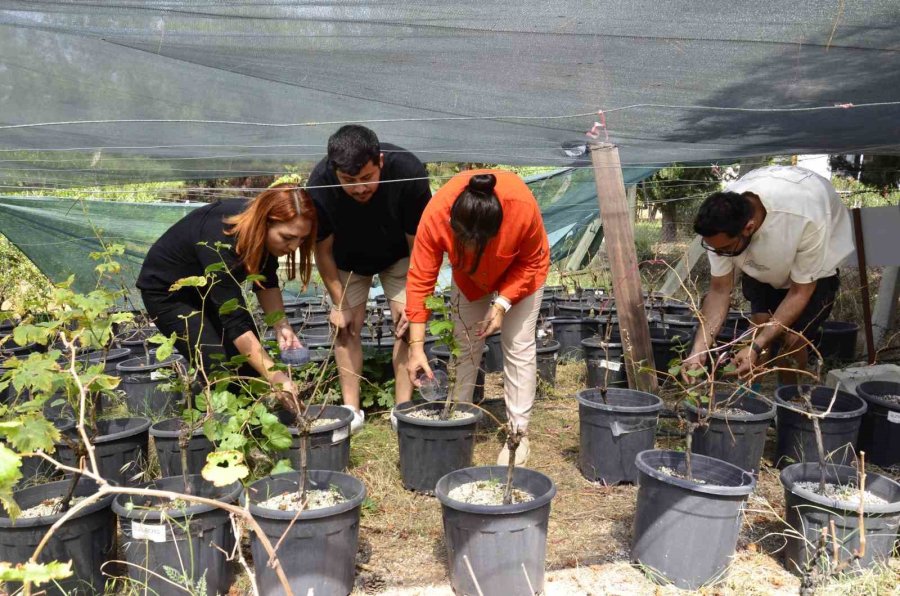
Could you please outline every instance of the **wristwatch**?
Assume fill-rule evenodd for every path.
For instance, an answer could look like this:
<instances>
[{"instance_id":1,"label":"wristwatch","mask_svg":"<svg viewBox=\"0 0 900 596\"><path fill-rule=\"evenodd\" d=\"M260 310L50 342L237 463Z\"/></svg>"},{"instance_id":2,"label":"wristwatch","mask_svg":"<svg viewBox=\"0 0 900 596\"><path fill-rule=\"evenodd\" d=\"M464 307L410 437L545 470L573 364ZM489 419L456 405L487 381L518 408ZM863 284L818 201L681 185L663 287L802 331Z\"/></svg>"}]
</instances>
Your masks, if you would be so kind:
<instances>
[{"instance_id":1,"label":"wristwatch","mask_svg":"<svg viewBox=\"0 0 900 596\"><path fill-rule=\"evenodd\" d=\"M750 344L751 351L752 350L757 356L758 357L762 355L762 354L765 350L758 344L754 341Z\"/></svg>"}]
</instances>

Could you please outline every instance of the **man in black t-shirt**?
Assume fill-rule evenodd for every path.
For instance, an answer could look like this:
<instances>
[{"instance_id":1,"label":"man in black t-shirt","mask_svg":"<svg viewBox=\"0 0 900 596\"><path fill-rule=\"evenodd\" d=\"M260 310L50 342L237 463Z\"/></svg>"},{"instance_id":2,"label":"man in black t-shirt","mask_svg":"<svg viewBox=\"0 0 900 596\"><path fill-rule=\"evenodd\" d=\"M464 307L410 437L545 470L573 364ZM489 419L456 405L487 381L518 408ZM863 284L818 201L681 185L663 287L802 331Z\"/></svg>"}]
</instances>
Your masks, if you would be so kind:
<instances>
[{"instance_id":1,"label":"man in black t-shirt","mask_svg":"<svg viewBox=\"0 0 900 596\"><path fill-rule=\"evenodd\" d=\"M328 155L312 171L307 186L318 212L318 240L315 251L316 264L333 304L330 319L338 331L335 347L335 359L338 366L344 405L355 411L351 429L355 432L363 425L363 414L360 408L360 382L363 360L360 332L365 320L367 299L373 275L378 274L390 307L397 337L393 353L396 404L411 400L412 388L406 369L408 346L402 337L408 325L404 311L406 276L409 265L409 258L420 217L431 196L425 167L414 155L396 146L380 143L374 132L360 125L347 125L335 132L328 141Z\"/></svg>"}]
</instances>

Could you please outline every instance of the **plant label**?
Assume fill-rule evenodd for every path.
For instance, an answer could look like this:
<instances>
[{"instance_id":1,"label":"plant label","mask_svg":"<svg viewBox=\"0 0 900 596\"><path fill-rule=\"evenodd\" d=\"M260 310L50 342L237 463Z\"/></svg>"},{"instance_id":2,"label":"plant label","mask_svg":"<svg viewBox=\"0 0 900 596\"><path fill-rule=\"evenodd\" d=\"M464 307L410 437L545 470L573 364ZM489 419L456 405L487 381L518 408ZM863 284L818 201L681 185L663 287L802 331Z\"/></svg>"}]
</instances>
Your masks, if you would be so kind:
<instances>
[{"instance_id":1,"label":"plant label","mask_svg":"<svg viewBox=\"0 0 900 596\"><path fill-rule=\"evenodd\" d=\"M603 359L599 359L599 366L602 368L606 368L610 370L616 372L620 372L622 364L619 362L610 361Z\"/></svg>"},{"instance_id":2,"label":"plant label","mask_svg":"<svg viewBox=\"0 0 900 596\"><path fill-rule=\"evenodd\" d=\"M152 381L163 380L168 378L168 376L164 373L160 371L151 371L150 374L150 380Z\"/></svg>"},{"instance_id":3,"label":"plant label","mask_svg":"<svg viewBox=\"0 0 900 596\"><path fill-rule=\"evenodd\" d=\"M343 427L332 431L332 443L336 443L345 440L349 436L350 428L350 424Z\"/></svg>"},{"instance_id":4,"label":"plant label","mask_svg":"<svg viewBox=\"0 0 900 596\"><path fill-rule=\"evenodd\" d=\"M163 524L146 524L135 521L132 521L132 537L135 539L147 540L158 543L167 542L167 537L166 526Z\"/></svg>"},{"instance_id":5,"label":"plant label","mask_svg":"<svg viewBox=\"0 0 900 596\"><path fill-rule=\"evenodd\" d=\"M887 415L887 418L889 422L897 424L900 424L900 412L894 411L889 411Z\"/></svg>"}]
</instances>

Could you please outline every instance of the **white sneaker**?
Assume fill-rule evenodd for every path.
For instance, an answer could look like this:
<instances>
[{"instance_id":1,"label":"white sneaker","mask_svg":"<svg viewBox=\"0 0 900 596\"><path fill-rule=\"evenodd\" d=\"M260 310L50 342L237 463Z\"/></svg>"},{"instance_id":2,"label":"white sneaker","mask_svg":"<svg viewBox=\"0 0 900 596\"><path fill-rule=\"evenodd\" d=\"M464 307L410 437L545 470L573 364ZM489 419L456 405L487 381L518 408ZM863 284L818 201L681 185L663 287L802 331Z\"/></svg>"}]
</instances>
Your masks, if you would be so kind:
<instances>
[{"instance_id":1,"label":"white sneaker","mask_svg":"<svg viewBox=\"0 0 900 596\"><path fill-rule=\"evenodd\" d=\"M356 409L348 405L342 405L341 407L348 409L353 413L353 418L350 424L350 429L351 435L355 435L361 430L364 425L365 420L365 416L364 411Z\"/></svg>"}]
</instances>

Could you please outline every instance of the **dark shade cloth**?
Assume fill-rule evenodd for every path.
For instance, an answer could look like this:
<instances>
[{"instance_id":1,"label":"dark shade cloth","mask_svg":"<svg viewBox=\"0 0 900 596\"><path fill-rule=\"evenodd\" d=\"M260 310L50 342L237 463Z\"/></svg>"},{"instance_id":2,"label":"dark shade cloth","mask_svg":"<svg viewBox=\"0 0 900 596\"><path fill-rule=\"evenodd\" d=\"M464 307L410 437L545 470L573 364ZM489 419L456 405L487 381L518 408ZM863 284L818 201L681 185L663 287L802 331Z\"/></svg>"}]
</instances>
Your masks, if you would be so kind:
<instances>
[{"instance_id":1,"label":"dark shade cloth","mask_svg":"<svg viewBox=\"0 0 900 596\"><path fill-rule=\"evenodd\" d=\"M212 309L216 314L226 301L237 298L240 307L222 316L219 333L232 340L246 332L256 330L254 322L247 308L241 285L246 280L247 272L233 248L237 238L225 234L224 218L240 213L248 205L246 200L235 199L216 202L195 210L177 222L158 239L149 250L136 283L142 294L150 315L154 316L147 301L158 304L169 292L171 285L180 279L191 276L203 276L208 266L224 262L228 270L216 271L208 293L205 309ZM260 273L266 278L261 283L264 288L278 288L277 259L265 253ZM229 247L215 248L218 242ZM197 294L194 288L186 288L180 292L189 290Z\"/></svg>"},{"instance_id":2,"label":"dark shade cloth","mask_svg":"<svg viewBox=\"0 0 900 596\"><path fill-rule=\"evenodd\" d=\"M381 182L370 200L362 205L351 198L342 188L333 170L328 166L327 158L320 161L313 170L307 184L318 213L318 240L334 235L333 253L338 269L364 275L374 275L401 259L410 256L406 234L414 235L423 211L431 196L425 168L421 161L406 150L383 142L381 147L384 157L384 165L381 171ZM325 186L330 188L314 188L318 186Z\"/></svg>"}]
</instances>

